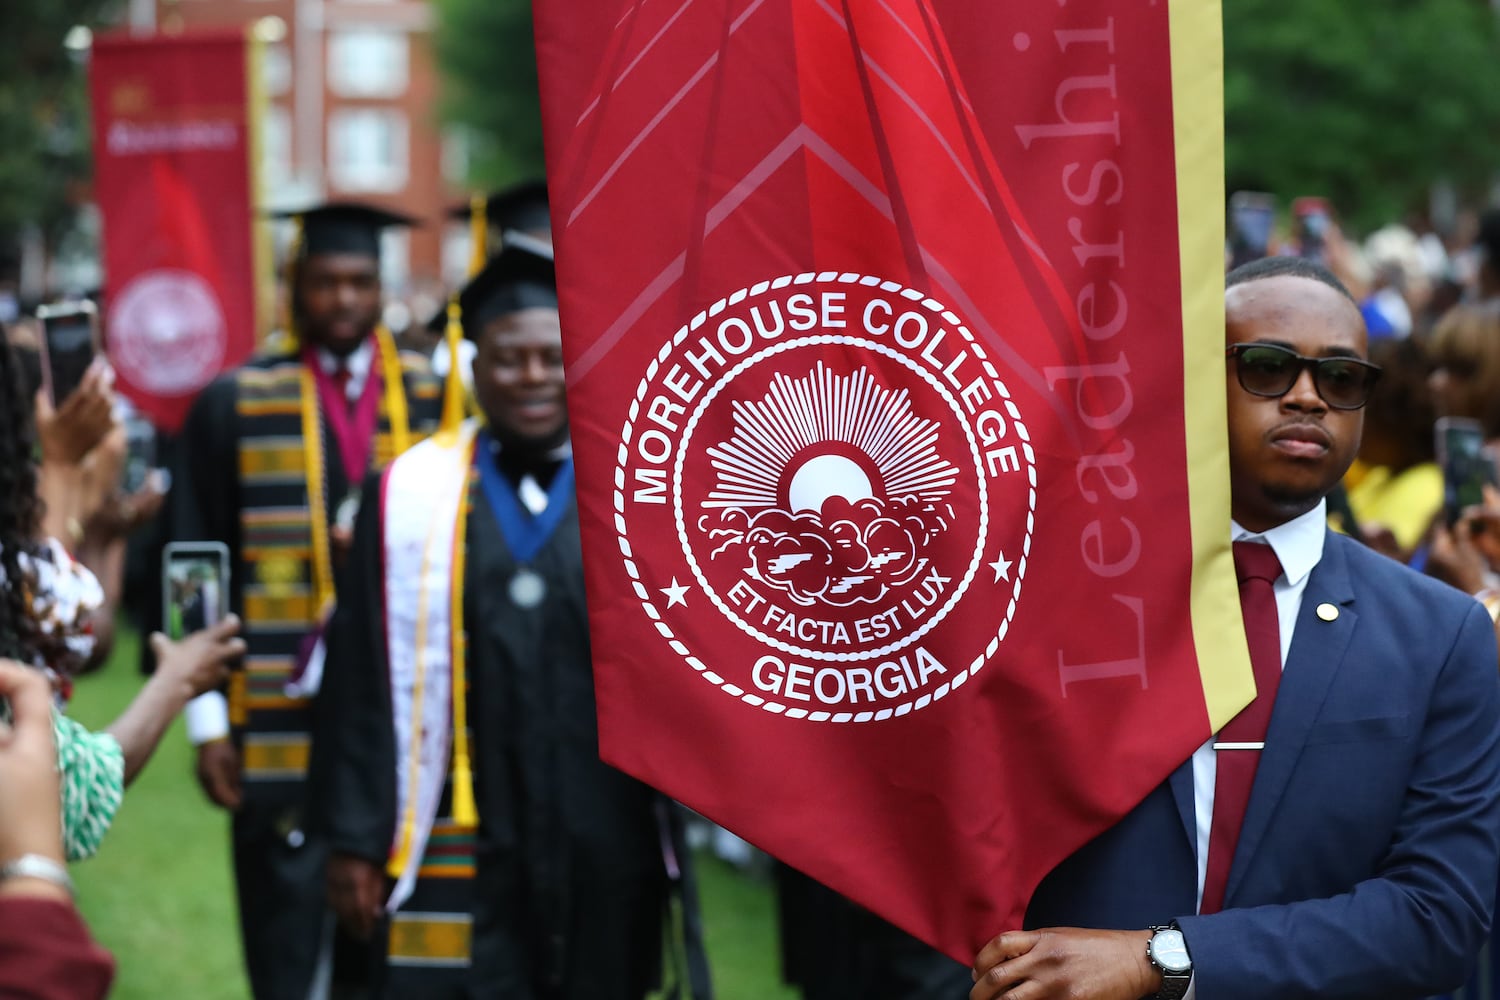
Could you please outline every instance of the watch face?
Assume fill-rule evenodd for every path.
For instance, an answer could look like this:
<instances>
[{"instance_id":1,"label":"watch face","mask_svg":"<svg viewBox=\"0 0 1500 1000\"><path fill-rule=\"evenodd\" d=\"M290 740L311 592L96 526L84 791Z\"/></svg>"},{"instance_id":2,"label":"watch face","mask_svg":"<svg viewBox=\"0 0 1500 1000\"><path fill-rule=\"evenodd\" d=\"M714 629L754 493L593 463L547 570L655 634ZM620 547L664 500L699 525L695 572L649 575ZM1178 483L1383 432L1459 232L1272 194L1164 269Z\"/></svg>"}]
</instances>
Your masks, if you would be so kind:
<instances>
[{"instance_id":1,"label":"watch face","mask_svg":"<svg viewBox=\"0 0 1500 1000\"><path fill-rule=\"evenodd\" d=\"M1156 932L1151 941L1150 948L1151 959L1165 972L1172 974L1186 973L1191 967L1191 962L1183 935L1180 930L1168 929Z\"/></svg>"}]
</instances>

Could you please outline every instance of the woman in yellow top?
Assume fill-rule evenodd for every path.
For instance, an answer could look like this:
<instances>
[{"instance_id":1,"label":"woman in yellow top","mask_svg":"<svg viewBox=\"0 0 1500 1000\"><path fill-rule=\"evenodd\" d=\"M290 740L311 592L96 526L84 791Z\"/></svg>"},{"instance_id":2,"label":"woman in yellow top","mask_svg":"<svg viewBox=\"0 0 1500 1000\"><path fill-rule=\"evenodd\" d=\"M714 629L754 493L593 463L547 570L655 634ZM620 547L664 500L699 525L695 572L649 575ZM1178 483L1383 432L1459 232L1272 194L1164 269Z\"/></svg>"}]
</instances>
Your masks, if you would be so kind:
<instances>
[{"instance_id":1,"label":"woman in yellow top","mask_svg":"<svg viewBox=\"0 0 1500 1000\"><path fill-rule=\"evenodd\" d=\"M1425 537L1443 503L1443 474L1434 461L1434 406L1427 380L1428 364L1420 342L1408 339L1384 339L1371 342L1370 359L1385 369L1367 405L1364 432L1358 460L1345 479L1349 503L1366 541L1374 547L1405 562Z\"/></svg>"}]
</instances>

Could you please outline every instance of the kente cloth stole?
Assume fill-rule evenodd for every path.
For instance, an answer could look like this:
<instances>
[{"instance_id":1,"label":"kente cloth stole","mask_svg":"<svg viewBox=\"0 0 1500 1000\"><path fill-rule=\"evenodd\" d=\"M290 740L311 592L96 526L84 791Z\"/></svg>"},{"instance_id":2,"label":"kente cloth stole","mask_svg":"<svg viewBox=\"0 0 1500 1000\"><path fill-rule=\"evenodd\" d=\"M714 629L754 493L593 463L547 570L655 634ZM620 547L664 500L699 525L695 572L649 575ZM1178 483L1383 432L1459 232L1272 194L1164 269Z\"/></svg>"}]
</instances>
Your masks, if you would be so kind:
<instances>
[{"instance_id":1,"label":"kente cloth stole","mask_svg":"<svg viewBox=\"0 0 1500 1000\"><path fill-rule=\"evenodd\" d=\"M317 626L333 597L331 554L328 545L326 459L313 379L299 359L291 358L270 365L242 368L236 375L239 456L243 633L249 647L244 670L232 674L229 695L231 723L241 744L247 793L260 798L297 795L308 764L309 699L288 694L287 686L302 639ZM385 345L381 345L382 397L370 468L378 468L411 439L404 378L388 379ZM390 355L399 374L401 362L392 345Z\"/></svg>"},{"instance_id":2,"label":"kente cloth stole","mask_svg":"<svg viewBox=\"0 0 1500 1000\"><path fill-rule=\"evenodd\" d=\"M465 984L472 959L472 929L477 886L475 858L476 830L453 821L447 793L428 836L412 894L387 918L384 986L389 992L398 996L442 995Z\"/></svg>"},{"instance_id":3,"label":"kente cloth stole","mask_svg":"<svg viewBox=\"0 0 1500 1000\"><path fill-rule=\"evenodd\" d=\"M385 626L395 745L396 830L386 871L396 882L385 909L394 914L411 895L424 861L452 766L452 815L457 826L470 831L477 827L467 735L466 645L463 621L464 550L477 424L469 420L456 431L430 439L394 460L384 476L381 501Z\"/></svg>"}]
</instances>

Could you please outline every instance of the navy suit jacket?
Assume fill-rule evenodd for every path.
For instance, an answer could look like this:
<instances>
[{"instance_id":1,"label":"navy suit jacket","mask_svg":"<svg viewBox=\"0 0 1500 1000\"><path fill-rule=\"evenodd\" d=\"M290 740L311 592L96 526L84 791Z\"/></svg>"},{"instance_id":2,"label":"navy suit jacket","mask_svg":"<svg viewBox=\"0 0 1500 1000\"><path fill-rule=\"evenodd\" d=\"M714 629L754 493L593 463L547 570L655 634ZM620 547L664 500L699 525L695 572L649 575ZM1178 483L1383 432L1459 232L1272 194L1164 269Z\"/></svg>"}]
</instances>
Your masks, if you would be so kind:
<instances>
[{"instance_id":1,"label":"navy suit jacket","mask_svg":"<svg viewBox=\"0 0 1500 1000\"><path fill-rule=\"evenodd\" d=\"M1067 926L1136 929L1178 921L1189 945L1198 1000L1424 996L1463 985L1490 929L1500 871L1500 668L1491 620L1477 602L1330 531L1321 560L1309 578L1227 886L1225 909L1216 915L1195 916L1197 879L1192 769L1189 760L1122 821L1064 862L1039 887L1026 914L1028 927ZM1326 623L1315 612L1325 602L1339 608L1337 619Z\"/></svg>"}]
</instances>

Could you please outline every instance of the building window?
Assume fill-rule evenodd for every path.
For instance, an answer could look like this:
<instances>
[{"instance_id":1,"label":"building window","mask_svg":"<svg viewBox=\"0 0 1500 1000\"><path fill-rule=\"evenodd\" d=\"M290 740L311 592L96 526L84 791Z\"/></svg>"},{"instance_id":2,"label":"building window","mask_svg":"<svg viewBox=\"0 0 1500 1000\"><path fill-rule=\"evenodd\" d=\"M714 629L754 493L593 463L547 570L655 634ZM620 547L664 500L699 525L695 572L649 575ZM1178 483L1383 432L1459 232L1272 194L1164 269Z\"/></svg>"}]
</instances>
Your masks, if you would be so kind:
<instances>
[{"instance_id":1,"label":"building window","mask_svg":"<svg viewBox=\"0 0 1500 1000\"><path fill-rule=\"evenodd\" d=\"M268 43L263 48L262 77L267 95L271 97L279 97L287 95L291 91L292 75L292 64L289 49L285 43Z\"/></svg>"},{"instance_id":2,"label":"building window","mask_svg":"<svg viewBox=\"0 0 1500 1000\"><path fill-rule=\"evenodd\" d=\"M462 187L468 182L472 151L472 134L470 130L460 125L452 125L443 129L441 143L441 170L443 178L451 187Z\"/></svg>"},{"instance_id":3,"label":"building window","mask_svg":"<svg viewBox=\"0 0 1500 1000\"><path fill-rule=\"evenodd\" d=\"M408 151L409 129L406 116L398 111L372 108L360 109L347 108L334 111L329 118L329 176L334 186L348 192L396 192L406 187L408 175Z\"/></svg>"},{"instance_id":4,"label":"building window","mask_svg":"<svg viewBox=\"0 0 1500 1000\"><path fill-rule=\"evenodd\" d=\"M467 283L469 276L469 268L472 261L472 249L473 243L470 227L465 223L447 223L442 234L440 268L443 281L449 288L459 288Z\"/></svg>"},{"instance_id":5,"label":"building window","mask_svg":"<svg viewBox=\"0 0 1500 1000\"><path fill-rule=\"evenodd\" d=\"M329 83L334 93L346 97L385 98L398 97L406 91L408 84L409 49L407 36L403 33L375 28L340 29L330 36Z\"/></svg>"},{"instance_id":6,"label":"building window","mask_svg":"<svg viewBox=\"0 0 1500 1000\"><path fill-rule=\"evenodd\" d=\"M283 188L293 181L291 116L286 108L272 104L267 108L262 120L261 145L261 182L264 189L273 192Z\"/></svg>"},{"instance_id":7,"label":"building window","mask_svg":"<svg viewBox=\"0 0 1500 1000\"><path fill-rule=\"evenodd\" d=\"M405 296L409 289L410 267L410 246L409 233L399 230L389 229L382 232L380 239L380 266L383 290L386 295L393 298Z\"/></svg>"}]
</instances>

